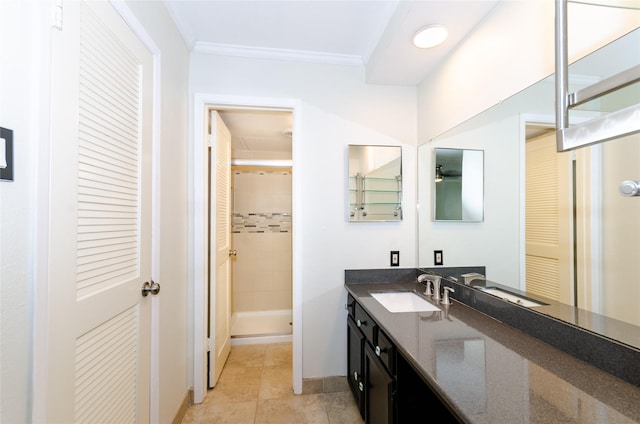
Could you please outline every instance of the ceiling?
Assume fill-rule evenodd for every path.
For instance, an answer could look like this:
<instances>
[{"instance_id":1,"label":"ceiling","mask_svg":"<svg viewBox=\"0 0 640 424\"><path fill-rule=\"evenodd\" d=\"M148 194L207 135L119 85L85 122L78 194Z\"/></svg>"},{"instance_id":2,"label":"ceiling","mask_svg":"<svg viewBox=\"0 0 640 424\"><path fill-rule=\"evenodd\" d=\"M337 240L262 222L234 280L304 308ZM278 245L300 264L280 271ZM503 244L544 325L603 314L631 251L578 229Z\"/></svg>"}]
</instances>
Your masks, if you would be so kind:
<instances>
[{"instance_id":1,"label":"ceiling","mask_svg":"<svg viewBox=\"0 0 640 424\"><path fill-rule=\"evenodd\" d=\"M232 136L231 144L232 150L232 158L237 159L291 160L292 140L291 134L292 124L292 114L288 112L261 110L239 110L218 110L220 115Z\"/></svg>"},{"instance_id":2,"label":"ceiling","mask_svg":"<svg viewBox=\"0 0 640 424\"><path fill-rule=\"evenodd\" d=\"M496 4L498 0L286 0L281 1L265 0L163 0L187 44L193 51L323 63L336 63L365 67L367 83L415 86L436 67ZM431 24L443 24L449 29L449 38L440 46L430 49L420 49L412 45L412 37L418 29Z\"/></svg>"},{"instance_id":3,"label":"ceiling","mask_svg":"<svg viewBox=\"0 0 640 424\"><path fill-rule=\"evenodd\" d=\"M163 0L173 19L190 49L195 52L226 55L359 66L365 70L366 82L372 84L416 86L436 67L496 4L499 0L285 0L281 1L265 0ZM245 156L252 155L267 158L269 150L275 156L284 149L291 150L291 138L282 134L282 129L291 128L291 114L272 114L265 112L242 113L227 111L222 116L232 135L232 148L236 156L241 150ZM448 28L449 37L443 44L431 49L420 49L412 45L412 38L417 30L431 24L442 24Z\"/></svg>"}]
</instances>

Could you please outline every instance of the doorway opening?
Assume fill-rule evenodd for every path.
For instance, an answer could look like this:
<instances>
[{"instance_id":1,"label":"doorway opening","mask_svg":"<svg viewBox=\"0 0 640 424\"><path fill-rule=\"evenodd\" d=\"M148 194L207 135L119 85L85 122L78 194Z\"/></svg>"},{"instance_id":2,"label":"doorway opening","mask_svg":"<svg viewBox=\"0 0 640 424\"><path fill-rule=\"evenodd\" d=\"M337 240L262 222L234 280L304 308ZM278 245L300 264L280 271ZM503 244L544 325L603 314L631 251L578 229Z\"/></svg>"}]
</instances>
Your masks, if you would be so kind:
<instances>
[{"instance_id":1,"label":"doorway opening","mask_svg":"<svg viewBox=\"0 0 640 424\"><path fill-rule=\"evenodd\" d=\"M292 341L293 272L292 231L292 112L288 111L209 107L209 132L208 249L207 331L208 343L208 387L214 387L222 371L232 344L255 344Z\"/></svg>"},{"instance_id":2,"label":"doorway opening","mask_svg":"<svg viewBox=\"0 0 640 424\"><path fill-rule=\"evenodd\" d=\"M292 111L218 108L217 112L231 134L231 231L230 326L231 344L264 343L282 341L291 341L292 327L292 133Z\"/></svg>"},{"instance_id":3,"label":"doorway opening","mask_svg":"<svg viewBox=\"0 0 640 424\"><path fill-rule=\"evenodd\" d=\"M191 256L194 265L192 279L193 283L194 355L193 377L194 385L194 403L201 403L207 391L209 375L208 361L213 357L215 363L218 355L208 355L213 346L225 344L231 338L229 334L222 335L223 341L219 340L221 336L216 330L212 335L208 330L211 324L209 320L209 269L211 257L208 243L210 230L214 239L217 234L231 234L227 232L219 232L215 226L209 227L210 218L208 211L209 186L216 183L211 181L209 156L211 113L230 111L249 113L253 111L270 112L287 112L292 119L290 129L291 159L283 163L274 156L264 159L272 165L276 163L280 166L291 167L292 193L292 257L292 299L291 304L292 314L291 325L293 376L293 393L298 394L302 393L302 285L301 249L303 236L303 229L301 225L302 207L301 201L303 170L295 165L301 161L301 102L296 99L274 98L259 98L239 96L224 96L200 93L195 93L194 98L194 111L202 111L193 115L193 166L191 172L193 179L193 201L192 205L193 221L191 232L193 249ZM241 166L248 165L242 161L249 159L237 156L233 165ZM217 361L214 367L223 364L223 361ZM226 256L234 250L229 247ZM248 135L243 142L251 141ZM231 163L231 156L225 163ZM213 202L217 200L214 195Z\"/></svg>"}]
</instances>

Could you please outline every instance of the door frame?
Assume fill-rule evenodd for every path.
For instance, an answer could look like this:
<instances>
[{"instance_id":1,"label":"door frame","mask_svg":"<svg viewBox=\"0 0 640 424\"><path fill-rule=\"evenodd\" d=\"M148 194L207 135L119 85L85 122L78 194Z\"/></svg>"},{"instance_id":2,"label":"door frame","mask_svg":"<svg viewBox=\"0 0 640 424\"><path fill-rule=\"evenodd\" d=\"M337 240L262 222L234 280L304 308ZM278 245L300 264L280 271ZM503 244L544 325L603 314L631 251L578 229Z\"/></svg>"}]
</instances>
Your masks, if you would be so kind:
<instances>
[{"instance_id":1,"label":"door frame","mask_svg":"<svg viewBox=\"0 0 640 424\"><path fill-rule=\"evenodd\" d=\"M191 172L190 227L191 248L189 260L193 265L189 283L192 289L193 313L193 371L194 403L202 403L207 390L207 364L206 360L207 346L207 287L206 274L207 234L206 229L208 184L207 180L208 170L207 158L208 140L208 109L277 110L292 112L293 121L292 154L292 217L293 224L292 247L292 288L293 390L296 395L302 393L302 257L301 253L302 239L301 215L302 211L302 170L295 165L301 163L301 101L296 99L251 97L202 93L194 93L193 120L191 138Z\"/></svg>"},{"instance_id":2,"label":"door frame","mask_svg":"<svg viewBox=\"0 0 640 424\"><path fill-rule=\"evenodd\" d=\"M34 276L39 286L48 288L44 290L34 290L34 325L32 369L33 375L33 395L31 414L34 422L44 421L47 415L47 384L49 373L47 365L49 332L48 330L50 291L54 289L50 285L48 272L51 253L49 246L49 237L50 227L49 220L50 210L49 189L50 169L49 162L51 157L50 146L50 134L46 130L47 137L41 137L42 142L38 144L38 168L42 171L38 177L37 194L38 212L36 222L38 230L35 239L36 258L34 262ZM151 255L151 279L160 283L160 202L161 186L160 182L161 146L161 50L136 16L124 2L113 0L107 0L110 4L146 48L152 57L153 66L152 145ZM154 295L150 301L150 363L149 414L150 422L159 422L160 408L160 364L159 351L160 329L160 299ZM51 103L53 99L47 94L45 105L40 114L47 126L51 125ZM55 53L47 45L46 54L50 56ZM46 31L58 31L53 27L47 25ZM50 85L54 82L49 78L45 81ZM51 69L47 62L49 74Z\"/></svg>"}]
</instances>

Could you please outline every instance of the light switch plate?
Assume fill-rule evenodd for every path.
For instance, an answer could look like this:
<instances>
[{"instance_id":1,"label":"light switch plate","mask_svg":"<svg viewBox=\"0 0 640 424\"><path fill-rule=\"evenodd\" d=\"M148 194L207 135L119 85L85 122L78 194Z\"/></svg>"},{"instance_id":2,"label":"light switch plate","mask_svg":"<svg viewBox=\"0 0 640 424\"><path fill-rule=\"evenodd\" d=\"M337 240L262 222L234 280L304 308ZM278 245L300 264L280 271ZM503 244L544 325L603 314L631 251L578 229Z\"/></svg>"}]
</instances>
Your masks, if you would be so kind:
<instances>
[{"instance_id":1,"label":"light switch plate","mask_svg":"<svg viewBox=\"0 0 640 424\"><path fill-rule=\"evenodd\" d=\"M4 140L4 153L3 161L2 165L7 165L0 168L0 180L13 181L13 130L8 129L0 127L0 138Z\"/></svg>"}]
</instances>

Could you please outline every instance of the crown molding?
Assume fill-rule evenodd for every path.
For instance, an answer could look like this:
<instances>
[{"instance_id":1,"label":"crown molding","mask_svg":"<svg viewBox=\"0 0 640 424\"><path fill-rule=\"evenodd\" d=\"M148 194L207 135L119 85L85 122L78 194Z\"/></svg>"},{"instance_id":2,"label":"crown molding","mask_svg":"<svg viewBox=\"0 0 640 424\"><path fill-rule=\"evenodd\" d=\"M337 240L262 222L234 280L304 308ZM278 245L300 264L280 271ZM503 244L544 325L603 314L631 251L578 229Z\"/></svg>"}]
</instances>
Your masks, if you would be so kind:
<instances>
[{"instance_id":1,"label":"crown molding","mask_svg":"<svg viewBox=\"0 0 640 424\"><path fill-rule=\"evenodd\" d=\"M227 56L264 59L301 62L324 64L355 66L363 66L363 62L362 57L354 55L331 54L308 51L270 48L251 47L234 45L200 42L195 42L192 51L198 53Z\"/></svg>"}]
</instances>

